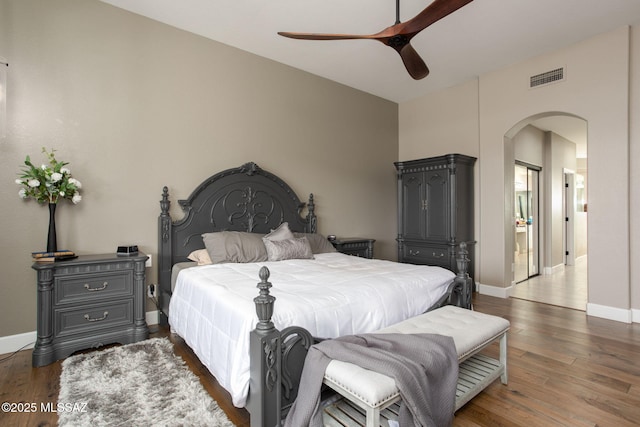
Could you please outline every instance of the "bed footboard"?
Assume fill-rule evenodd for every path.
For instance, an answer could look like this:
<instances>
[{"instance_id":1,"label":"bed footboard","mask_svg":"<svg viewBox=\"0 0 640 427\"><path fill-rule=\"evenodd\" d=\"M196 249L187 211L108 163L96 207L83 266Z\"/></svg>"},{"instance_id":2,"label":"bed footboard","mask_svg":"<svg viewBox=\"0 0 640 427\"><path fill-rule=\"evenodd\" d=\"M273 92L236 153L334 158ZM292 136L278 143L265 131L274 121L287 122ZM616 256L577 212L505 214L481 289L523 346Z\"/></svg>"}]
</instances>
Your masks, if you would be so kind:
<instances>
[{"instance_id":1,"label":"bed footboard","mask_svg":"<svg viewBox=\"0 0 640 427\"><path fill-rule=\"evenodd\" d=\"M256 327L250 334L250 362L251 370L250 374L249 395L246 407L251 415L251 427L280 425L281 417L281 377L280 373L281 353L281 346L280 333L275 327L271 319L273 312L275 298L270 294L269 290L272 286L268 280L270 273L266 267L262 267L259 274L261 281L258 285L260 295L254 299L257 314L259 321Z\"/></svg>"},{"instance_id":2,"label":"bed footboard","mask_svg":"<svg viewBox=\"0 0 640 427\"><path fill-rule=\"evenodd\" d=\"M308 331L302 327L292 326L279 331L271 321L274 309L275 297L269 294L272 284L268 281L270 273L267 267L262 267L259 273L260 280L258 284L259 294L254 300L259 321L256 327L250 334L250 378L249 395L246 407L251 416L251 427L278 427L297 396L299 381L308 349L314 343L314 339ZM473 286L468 270L469 261L466 243L461 243L458 253L457 262L458 271L447 292L430 310L447 305L455 305L470 310Z\"/></svg>"},{"instance_id":3,"label":"bed footboard","mask_svg":"<svg viewBox=\"0 0 640 427\"><path fill-rule=\"evenodd\" d=\"M271 284L268 280L270 273L267 267L262 267L259 274L261 280L258 284L259 294L254 300L259 321L256 327L250 334L250 376L249 395L246 407L251 415L251 427L280 426L282 419L297 396L299 381L308 349L313 343L313 336L304 328L295 326L286 328L281 331L277 330L271 320L275 299L270 293Z\"/></svg>"}]
</instances>

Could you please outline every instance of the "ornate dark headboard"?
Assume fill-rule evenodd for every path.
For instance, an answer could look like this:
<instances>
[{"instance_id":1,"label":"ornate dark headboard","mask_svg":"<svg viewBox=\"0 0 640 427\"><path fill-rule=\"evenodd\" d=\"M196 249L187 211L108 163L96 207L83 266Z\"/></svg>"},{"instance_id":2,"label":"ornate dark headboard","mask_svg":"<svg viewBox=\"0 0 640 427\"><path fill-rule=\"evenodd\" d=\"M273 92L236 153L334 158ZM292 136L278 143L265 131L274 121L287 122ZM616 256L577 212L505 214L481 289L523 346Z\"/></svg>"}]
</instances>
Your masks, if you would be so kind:
<instances>
[{"instance_id":1,"label":"ornate dark headboard","mask_svg":"<svg viewBox=\"0 0 640 427\"><path fill-rule=\"evenodd\" d=\"M171 294L171 269L174 264L188 260L187 256L194 250L205 248L201 234L216 231L242 231L260 233L267 233L283 222L288 222L291 231L316 233L316 217L314 211L313 193L307 203L302 202L289 186L277 176L260 168L257 164L250 162L236 168L230 169L217 173L200 184L187 199L177 201L185 213L184 218L174 222L169 213L170 205L168 188L164 187L160 207L158 245L158 260L159 300L161 308L166 314ZM307 211L306 217L301 215L306 205ZM165 323L167 319L161 315L161 323Z\"/></svg>"}]
</instances>

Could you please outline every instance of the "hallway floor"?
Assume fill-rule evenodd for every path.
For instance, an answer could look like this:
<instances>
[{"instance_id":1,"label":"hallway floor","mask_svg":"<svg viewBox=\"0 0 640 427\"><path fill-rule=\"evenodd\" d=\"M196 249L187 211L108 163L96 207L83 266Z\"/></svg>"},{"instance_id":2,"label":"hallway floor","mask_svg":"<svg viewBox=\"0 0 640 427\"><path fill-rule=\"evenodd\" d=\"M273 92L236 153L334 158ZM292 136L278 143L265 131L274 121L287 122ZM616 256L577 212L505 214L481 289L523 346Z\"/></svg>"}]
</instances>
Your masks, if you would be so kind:
<instances>
[{"instance_id":1,"label":"hallway floor","mask_svg":"<svg viewBox=\"0 0 640 427\"><path fill-rule=\"evenodd\" d=\"M526 300L538 302L585 311L587 302L587 256L577 258L575 266L564 266L564 270L550 275L539 275L517 284L511 289L511 297Z\"/></svg>"}]
</instances>

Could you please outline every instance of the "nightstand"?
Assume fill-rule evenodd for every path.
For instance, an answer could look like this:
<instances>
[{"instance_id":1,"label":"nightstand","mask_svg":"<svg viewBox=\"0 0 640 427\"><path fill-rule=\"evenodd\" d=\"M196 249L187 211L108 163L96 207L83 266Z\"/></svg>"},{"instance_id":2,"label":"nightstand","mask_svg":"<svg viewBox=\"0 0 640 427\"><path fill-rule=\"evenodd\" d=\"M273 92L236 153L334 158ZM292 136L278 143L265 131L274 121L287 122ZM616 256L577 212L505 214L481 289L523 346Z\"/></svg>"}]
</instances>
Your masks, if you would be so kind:
<instances>
[{"instance_id":1,"label":"nightstand","mask_svg":"<svg viewBox=\"0 0 640 427\"><path fill-rule=\"evenodd\" d=\"M375 239L357 238L337 238L331 241L330 241L337 250L342 253L371 259L373 256L373 250Z\"/></svg>"},{"instance_id":2,"label":"nightstand","mask_svg":"<svg viewBox=\"0 0 640 427\"><path fill-rule=\"evenodd\" d=\"M80 256L72 260L33 264L32 268L37 271L37 338L32 357L32 366L42 366L66 357L79 350L98 347L112 343L128 344L148 338L149 330L145 320L145 261L149 258L144 253L131 256L118 256L114 254L90 255Z\"/></svg>"}]
</instances>

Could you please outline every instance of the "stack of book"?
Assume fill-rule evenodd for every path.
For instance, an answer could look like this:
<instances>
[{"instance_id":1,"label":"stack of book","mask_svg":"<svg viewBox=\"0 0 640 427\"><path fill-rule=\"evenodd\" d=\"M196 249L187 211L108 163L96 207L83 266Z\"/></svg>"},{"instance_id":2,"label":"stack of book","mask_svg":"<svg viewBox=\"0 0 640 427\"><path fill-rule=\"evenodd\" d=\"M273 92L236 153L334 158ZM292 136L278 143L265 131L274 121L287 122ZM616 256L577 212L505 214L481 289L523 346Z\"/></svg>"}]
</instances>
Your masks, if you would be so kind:
<instances>
[{"instance_id":1,"label":"stack of book","mask_svg":"<svg viewBox=\"0 0 640 427\"><path fill-rule=\"evenodd\" d=\"M73 251L67 250L62 250L54 252L32 252L32 257L34 262L51 262L72 259L76 258L77 256Z\"/></svg>"}]
</instances>

